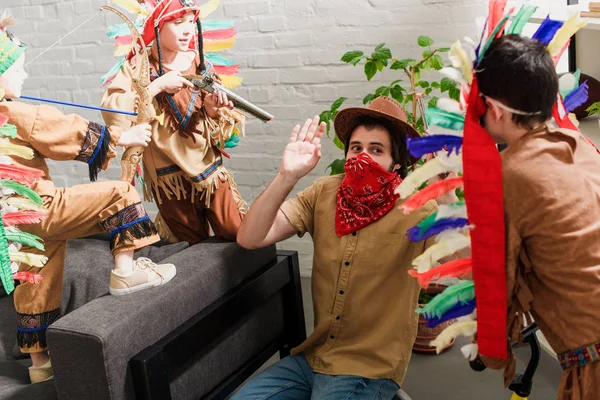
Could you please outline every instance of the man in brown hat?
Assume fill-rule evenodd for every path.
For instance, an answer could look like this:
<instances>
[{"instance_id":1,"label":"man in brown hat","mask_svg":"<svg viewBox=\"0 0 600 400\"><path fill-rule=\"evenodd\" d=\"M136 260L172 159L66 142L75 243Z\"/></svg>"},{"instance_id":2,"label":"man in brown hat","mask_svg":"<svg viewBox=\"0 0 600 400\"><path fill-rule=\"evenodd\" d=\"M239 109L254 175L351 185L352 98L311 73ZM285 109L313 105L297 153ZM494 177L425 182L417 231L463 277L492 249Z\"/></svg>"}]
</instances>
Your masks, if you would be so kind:
<instances>
[{"instance_id":1,"label":"man in brown hat","mask_svg":"<svg viewBox=\"0 0 600 400\"><path fill-rule=\"evenodd\" d=\"M321 141L325 128L317 116L294 129L283 155L281 169L264 193L256 200L242 224L237 239L240 245L247 248L260 248L307 232L313 237L314 251L312 288L315 316L315 332L287 357L263 372L236 394L232 399L391 399L400 387L405 376L417 330L418 317L415 312L419 291L419 284L407 274L412 260L426 249L426 242L412 243L403 233L436 210L436 204L431 202L407 217L396 207L399 197L393 193L413 162L407 150L405 137L419 135L407 122L406 115L398 103L391 99L380 97L372 102L368 108L351 108L341 111L335 121L336 135L345 144L346 154L345 174L321 178L294 198L284 202L298 181L316 167L321 155Z\"/></svg>"}]
</instances>

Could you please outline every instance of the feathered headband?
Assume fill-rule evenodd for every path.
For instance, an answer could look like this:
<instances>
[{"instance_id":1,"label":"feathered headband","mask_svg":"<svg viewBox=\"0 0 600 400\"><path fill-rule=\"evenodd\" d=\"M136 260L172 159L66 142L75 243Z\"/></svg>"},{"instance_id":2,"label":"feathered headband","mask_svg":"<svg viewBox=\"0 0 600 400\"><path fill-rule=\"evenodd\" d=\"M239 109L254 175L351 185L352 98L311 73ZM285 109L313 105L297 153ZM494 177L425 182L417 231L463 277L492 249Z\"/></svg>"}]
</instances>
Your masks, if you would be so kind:
<instances>
[{"instance_id":1,"label":"feathered headband","mask_svg":"<svg viewBox=\"0 0 600 400\"><path fill-rule=\"evenodd\" d=\"M456 336L477 334L477 343L463 347L464 356L473 360L478 354L499 359L508 359L507 331L508 319L507 310L504 209L501 159L495 142L480 124L480 118L486 110L475 75L478 63L482 60L493 41L504 34L521 35L525 25L537 8L523 5L517 13L512 9L505 13L507 0L490 0L489 15L479 46L468 40L474 60L458 41L452 47L449 54L453 67L443 69L442 73L461 85L460 103L446 98L438 102L437 108L428 108L425 117L429 125L451 130L453 134L433 135L408 139L409 152L416 157L448 149L456 154L434 158L410 174L397 189L402 198L411 197L402 205L406 214L441 195L464 185L465 201L447 206L440 206L438 211L407 232L411 241L436 236L436 244L412 262L415 269L409 272L425 289L432 280L447 277L467 277L472 273L473 279L448 288L425 307L416 311L427 317L429 326L435 326L445 321L457 319L431 343L440 351ZM547 18L532 37L544 44L556 63L569 45L570 39L584 24L575 16L564 23ZM557 97L553 115L557 126L577 129L568 113L585 102L587 95L587 82L579 86L574 78ZM437 175L446 172L456 172L463 175L457 178L444 180L416 192L424 182ZM471 247L471 258L454 261L438 266L438 261L458 251Z\"/></svg>"},{"instance_id":2,"label":"feathered headband","mask_svg":"<svg viewBox=\"0 0 600 400\"><path fill-rule=\"evenodd\" d=\"M165 22L175 19L189 12L196 12L197 22L204 19L216 10L221 0L210 0L199 7L195 0L165 0L161 1L151 0L112 0L112 2L128 12L136 15L134 24L139 28L146 45L150 45L157 37L157 33ZM190 42L190 49L199 51L202 63L207 63L206 68L210 70L211 66L219 76L226 87L233 88L241 85L241 79L235 75L239 73L239 66L232 60L217 54L234 46L236 34L233 21L221 20L204 20L202 24L198 24L198 30L202 34ZM121 58L110 71L102 77L103 86L110 83L114 78L126 60L132 56L132 36L126 24L116 24L109 26L107 35L115 40L116 49L114 55Z\"/></svg>"},{"instance_id":3,"label":"feathered headband","mask_svg":"<svg viewBox=\"0 0 600 400\"><path fill-rule=\"evenodd\" d=\"M0 75L7 71L23 54L27 48L21 41L9 32L6 28L11 25L15 25L15 21L9 16L6 10L0 17Z\"/></svg>"}]
</instances>

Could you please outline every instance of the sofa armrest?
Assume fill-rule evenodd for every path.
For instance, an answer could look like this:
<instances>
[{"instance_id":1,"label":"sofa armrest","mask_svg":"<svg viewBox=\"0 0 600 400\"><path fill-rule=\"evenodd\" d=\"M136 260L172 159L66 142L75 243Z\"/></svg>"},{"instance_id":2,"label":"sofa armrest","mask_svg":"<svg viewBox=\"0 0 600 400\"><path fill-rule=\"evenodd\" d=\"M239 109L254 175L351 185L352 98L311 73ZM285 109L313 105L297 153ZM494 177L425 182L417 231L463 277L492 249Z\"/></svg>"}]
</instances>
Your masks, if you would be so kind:
<instances>
[{"instance_id":1,"label":"sofa armrest","mask_svg":"<svg viewBox=\"0 0 600 400\"><path fill-rule=\"evenodd\" d=\"M177 266L177 276L167 285L126 296L107 296L101 297L81 307L60 319L48 329L47 335L52 354L57 389L60 399L114 399L135 398L128 366L129 359L157 341L238 285L247 277L276 258L275 246L255 251L244 250L234 243L215 242L199 244L186 249L164 260Z\"/></svg>"}]
</instances>

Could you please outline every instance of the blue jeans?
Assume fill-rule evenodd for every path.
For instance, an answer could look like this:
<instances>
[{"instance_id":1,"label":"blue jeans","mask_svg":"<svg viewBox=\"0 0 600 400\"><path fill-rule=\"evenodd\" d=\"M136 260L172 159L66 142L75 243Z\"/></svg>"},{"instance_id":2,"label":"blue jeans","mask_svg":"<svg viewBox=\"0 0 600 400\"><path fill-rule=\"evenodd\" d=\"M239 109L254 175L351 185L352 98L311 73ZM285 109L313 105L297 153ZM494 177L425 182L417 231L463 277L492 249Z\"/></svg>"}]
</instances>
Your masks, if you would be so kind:
<instances>
[{"instance_id":1,"label":"blue jeans","mask_svg":"<svg viewBox=\"0 0 600 400\"><path fill-rule=\"evenodd\" d=\"M244 386L229 399L232 400L339 400L392 400L399 387L395 382L389 379L369 379L357 376L341 375L326 375L314 372L303 354L286 357L264 371Z\"/></svg>"}]
</instances>

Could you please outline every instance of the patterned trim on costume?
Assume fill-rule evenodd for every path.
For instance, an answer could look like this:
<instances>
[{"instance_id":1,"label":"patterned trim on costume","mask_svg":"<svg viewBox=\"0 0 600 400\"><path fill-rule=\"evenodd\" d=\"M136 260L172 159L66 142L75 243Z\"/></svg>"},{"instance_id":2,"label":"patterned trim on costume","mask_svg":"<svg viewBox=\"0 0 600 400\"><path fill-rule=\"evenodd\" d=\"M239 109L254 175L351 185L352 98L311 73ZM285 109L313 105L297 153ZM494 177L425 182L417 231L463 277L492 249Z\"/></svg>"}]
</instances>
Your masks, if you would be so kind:
<instances>
[{"instance_id":1,"label":"patterned trim on costume","mask_svg":"<svg viewBox=\"0 0 600 400\"><path fill-rule=\"evenodd\" d=\"M17 321L17 339L19 347L23 348L25 347L29 348L37 344L43 348L47 347L46 334L47 328L60 317L60 309L56 309L54 310L37 314L30 314L16 313Z\"/></svg>"},{"instance_id":2,"label":"patterned trim on costume","mask_svg":"<svg viewBox=\"0 0 600 400\"><path fill-rule=\"evenodd\" d=\"M171 166L166 167L156 170L158 176L168 175L169 174L181 171L181 169L179 166L175 165L171 165Z\"/></svg>"},{"instance_id":3,"label":"patterned trim on costume","mask_svg":"<svg viewBox=\"0 0 600 400\"><path fill-rule=\"evenodd\" d=\"M110 245L111 250L124 245L125 243L144 238L157 234L156 228L148 216L141 202L137 202L121 210L114 215L106 219L100 223L103 228L110 233L111 240Z\"/></svg>"},{"instance_id":4,"label":"patterned trim on costume","mask_svg":"<svg viewBox=\"0 0 600 400\"><path fill-rule=\"evenodd\" d=\"M581 347L577 349L564 352L557 355L563 369L565 370L574 367L581 367L593 363L600 361L600 342L598 343L589 345Z\"/></svg>"},{"instance_id":5,"label":"patterned trim on costume","mask_svg":"<svg viewBox=\"0 0 600 400\"><path fill-rule=\"evenodd\" d=\"M191 178L193 182L198 182L204 180L206 180L218 167L222 165L222 158L219 158L219 159L209 166L205 171L200 174L196 176Z\"/></svg>"},{"instance_id":6,"label":"patterned trim on costume","mask_svg":"<svg viewBox=\"0 0 600 400\"><path fill-rule=\"evenodd\" d=\"M89 164L89 175L91 181L95 181L104 164L106 163L111 139L110 132L106 127L90 121L79 155L74 159Z\"/></svg>"}]
</instances>

